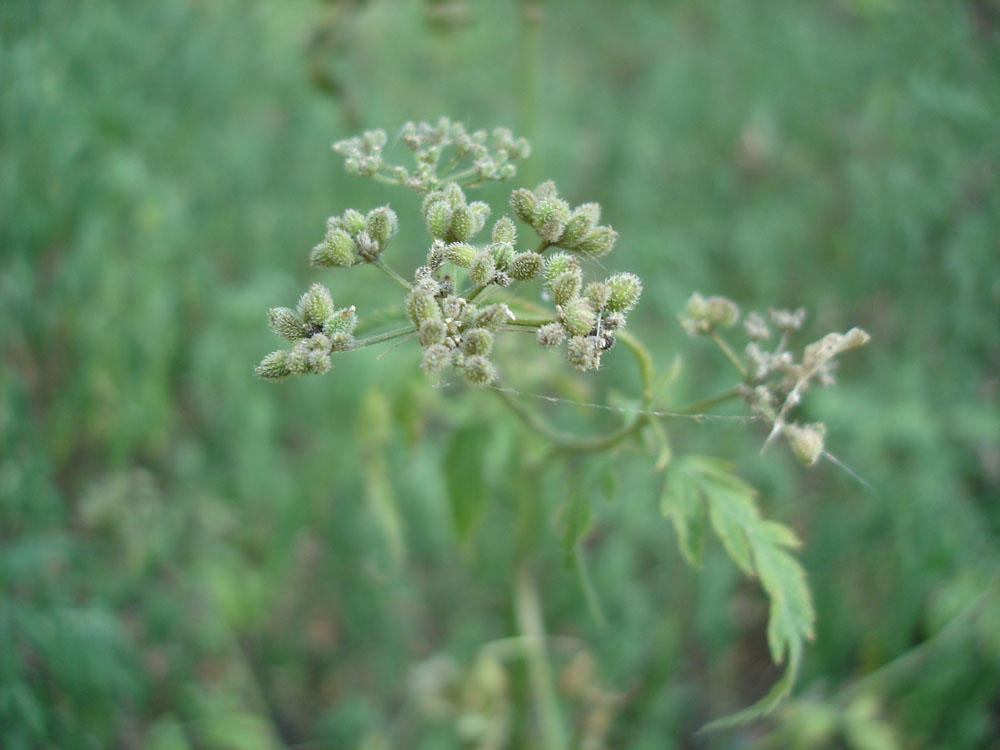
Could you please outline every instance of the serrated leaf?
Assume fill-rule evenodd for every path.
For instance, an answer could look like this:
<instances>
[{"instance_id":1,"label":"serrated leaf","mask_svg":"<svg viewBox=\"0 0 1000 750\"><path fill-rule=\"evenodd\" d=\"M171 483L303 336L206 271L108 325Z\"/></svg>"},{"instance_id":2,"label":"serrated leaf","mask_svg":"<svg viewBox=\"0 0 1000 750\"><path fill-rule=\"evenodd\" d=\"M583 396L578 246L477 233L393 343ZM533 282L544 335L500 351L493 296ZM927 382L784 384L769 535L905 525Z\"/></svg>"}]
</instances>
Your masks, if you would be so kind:
<instances>
[{"instance_id":1,"label":"serrated leaf","mask_svg":"<svg viewBox=\"0 0 1000 750\"><path fill-rule=\"evenodd\" d=\"M478 425L471 425L458 430L453 434L446 450L444 463L445 481L453 523L459 539L468 543L482 517L486 503L485 455L488 444L489 431Z\"/></svg>"},{"instance_id":2,"label":"serrated leaf","mask_svg":"<svg viewBox=\"0 0 1000 750\"><path fill-rule=\"evenodd\" d=\"M732 467L725 462L705 457L684 457L671 467L664 495L664 510L674 521L685 557L691 558L685 548L689 543L691 520L697 517L699 504L704 514L706 508L711 526L734 562L749 575L757 577L769 599L767 637L770 654L775 663L787 662L784 675L760 701L742 711L709 724L707 730L728 727L748 721L770 712L791 690L800 667L804 643L813 637L814 612L804 570L787 549L798 547L800 543L793 531L784 525L763 519L755 500L756 493L751 487L732 473Z\"/></svg>"},{"instance_id":3,"label":"serrated leaf","mask_svg":"<svg viewBox=\"0 0 1000 750\"><path fill-rule=\"evenodd\" d=\"M660 503L661 511L672 523L678 538L678 544L683 555L688 563L696 567L700 566L702 557L704 534L707 517L706 505L700 495L697 485L693 483L688 475L681 471L669 472Z\"/></svg>"}]
</instances>

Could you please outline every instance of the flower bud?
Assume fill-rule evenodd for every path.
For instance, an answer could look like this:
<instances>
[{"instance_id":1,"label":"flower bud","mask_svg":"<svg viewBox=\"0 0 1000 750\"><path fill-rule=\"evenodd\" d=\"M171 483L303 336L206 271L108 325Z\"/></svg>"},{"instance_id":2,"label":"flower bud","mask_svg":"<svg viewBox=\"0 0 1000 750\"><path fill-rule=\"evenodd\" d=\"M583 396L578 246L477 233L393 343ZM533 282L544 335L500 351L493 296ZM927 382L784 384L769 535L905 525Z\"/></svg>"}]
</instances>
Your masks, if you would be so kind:
<instances>
[{"instance_id":1,"label":"flower bud","mask_svg":"<svg viewBox=\"0 0 1000 750\"><path fill-rule=\"evenodd\" d=\"M421 367L428 373L436 373L445 369L451 362L451 352L447 347L441 344L433 344L424 349Z\"/></svg>"},{"instance_id":2,"label":"flower bud","mask_svg":"<svg viewBox=\"0 0 1000 750\"><path fill-rule=\"evenodd\" d=\"M541 255L533 251L529 251L516 254L509 265L509 272L512 278L519 281L527 281L533 279L538 276L541 272L544 260Z\"/></svg>"},{"instance_id":3,"label":"flower bud","mask_svg":"<svg viewBox=\"0 0 1000 750\"><path fill-rule=\"evenodd\" d=\"M516 242L517 235L516 226L511 218L505 215L495 223L492 233L492 241L495 243L503 243L512 244Z\"/></svg>"},{"instance_id":4,"label":"flower bud","mask_svg":"<svg viewBox=\"0 0 1000 750\"><path fill-rule=\"evenodd\" d=\"M622 328L624 328L627 322L627 317L624 312L617 311L613 312L608 312L604 314L602 319L604 328L608 330L616 330Z\"/></svg>"},{"instance_id":5,"label":"flower bud","mask_svg":"<svg viewBox=\"0 0 1000 750\"><path fill-rule=\"evenodd\" d=\"M477 255L476 249L471 245L461 242L456 242L448 245L444 248L444 256L446 260L466 269L471 266Z\"/></svg>"},{"instance_id":6,"label":"flower bud","mask_svg":"<svg viewBox=\"0 0 1000 750\"><path fill-rule=\"evenodd\" d=\"M299 317L307 326L316 327L322 327L324 323L336 310L329 290L321 284L315 282L300 298L297 309Z\"/></svg>"},{"instance_id":7,"label":"flower bud","mask_svg":"<svg viewBox=\"0 0 1000 750\"><path fill-rule=\"evenodd\" d=\"M566 355L567 361L577 369L585 371L599 368L601 352L598 341L593 337L587 336L572 336L567 345Z\"/></svg>"},{"instance_id":8,"label":"flower bud","mask_svg":"<svg viewBox=\"0 0 1000 750\"><path fill-rule=\"evenodd\" d=\"M557 305L565 305L578 296L582 285L582 272L578 266L574 266L569 269L558 276L552 283L550 287L554 300Z\"/></svg>"},{"instance_id":9,"label":"flower bud","mask_svg":"<svg viewBox=\"0 0 1000 750\"><path fill-rule=\"evenodd\" d=\"M254 372L257 377L274 380L284 378L291 374L290 370L287 363L289 351L279 350L271 353L264 357L256 368Z\"/></svg>"},{"instance_id":10,"label":"flower bud","mask_svg":"<svg viewBox=\"0 0 1000 750\"><path fill-rule=\"evenodd\" d=\"M307 335L308 331L296 313L291 309L284 307L275 307L268 310L268 324L274 331L283 337L291 341L295 341Z\"/></svg>"},{"instance_id":11,"label":"flower bud","mask_svg":"<svg viewBox=\"0 0 1000 750\"><path fill-rule=\"evenodd\" d=\"M446 327L442 319L430 318L422 321L419 327L419 342L422 347L426 347L437 344L441 344L444 340L446 333Z\"/></svg>"},{"instance_id":12,"label":"flower bud","mask_svg":"<svg viewBox=\"0 0 1000 750\"><path fill-rule=\"evenodd\" d=\"M427 319L438 318L441 316L441 311L436 300L432 295L421 292L417 290L413 290L407 296L405 302L405 308L408 316L412 323L418 325Z\"/></svg>"},{"instance_id":13,"label":"flower bud","mask_svg":"<svg viewBox=\"0 0 1000 750\"><path fill-rule=\"evenodd\" d=\"M787 438L794 454L801 463L807 466L811 466L815 464L823 451L825 432L825 426L821 423L802 426L794 423L784 426L783 431Z\"/></svg>"},{"instance_id":14,"label":"flower bud","mask_svg":"<svg viewBox=\"0 0 1000 750\"><path fill-rule=\"evenodd\" d=\"M610 296L606 306L609 311L616 311L627 312L633 308L637 302L642 290L642 283L638 276L629 272L611 275L606 282L611 290Z\"/></svg>"},{"instance_id":15,"label":"flower bud","mask_svg":"<svg viewBox=\"0 0 1000 750\"><path fill-rule=\"evenodd\" d=\"M550 288L557 277L571 268L579 266L579 261L566 253L558 252L547 257L542 272L542 276L546 286Z\"/></svg>"},{"instance_id":16,"label":"flower bud","mask_svg":"<svg viewBox=\"0 0 1000 750\"><path fill-rule=\"evenodd\" d=\"M360 212L353 209L347 209L344 213L341 219L342 226L351 236L355 236L365 230L366 226L366 217Z\"/></svg>"},{"instance_id":17,"label":"flower bud","mask_svg":"<svg viewBox=\"0 0 1000 750\"><path fill-rule=\"evenodd\" d=\"M462 351L467 355L487 355L492 349L494 337L490 331L484 328L474 328L465 332L462 337Z\"/></svg>"},{"instance_id":18,"label":"flower bud","mask_svg":"<svg viewBox=\"0 0 1000 750\"><path fill-rule=\"evenodd\" d=\"M474 233L475 221L472 211L467 205L461 205L456 207L452 206L452 212L451 221L448 232L448 238L454 241L464 241L472 237Z\"/></svg>"},{"instance_id":19,"label":"flower bud","mask_svg":"<svg viewBox=\"0 0 1000 750\"><path fill-rule=\"evenodd\" d=\"M600 258L609 253L613 248L619 234L610 227L604 226L600 226L590 231L580 242L577 249L582 254L590 258Z\"/></svg>"},{"instance_id":20,"label":"flower bud","mask_svg":"<svg viewBox=\"0 0 1000 750\"><path fill-rule=\"evenodd\" d=\"M383 248L390 238L395 235L398 230L398 219L396 213L388 205L371 210L366 217L366 232Z\"/></svg>"},{"instance_id":21,"label":"flower bud","mask_svg":"<svg viewBox=\"0 0 1000 750\"><path fill-rule=\"evenodd\" d=\"M329 231L325 237L324 242L314 247L310 257L311 264L318 267L351 266L359 261L356 244L348 232L340 228L334 228Z\"/></svg>"},{"instance_id":22,"label":"flower bud","mask_svg":"<svg viewBox=\"0 0 1000 750\"><path fill-rule=\"evenodd\" d=\"M433 237L439 239L444 239L447 237L452 217L452 209L449 203L445 200L438 200L430 205L425 215L425 221L428 232Z\"/></svg>"},{"instance_id":23,"label":"flower bud","mask_svg":"<svg viewBox=\"0 0 1000 750\"><path fill-rule=\"evenodd\" d=\"M493 304L482 309L477 313L475 321L475 326L494 331L498 329L510 319L510 312L506 305L502 304Z\"/></svg>"},{"instance_id":24,"label":"flower bud","mask_svg":"<svg viewBox=\"0 0 1000 750\"><path fill-rule=\"evenodd\" d=\"M580 206L573 210L567 222L560 241L561 246L571 249L577 247L587 234L591 232L600 217L600 205L595 203L588 203Z\"/></svg>"},{"instance_id":25,"label":"flower bud","mask_svg":"<svg viewBox=\"0 0 1000 750\"><path fill-rule=\"evenodd\" d=\"M577 297L561 308L561 320L568 333L573 336L582 336L587 334L593 329L596 322L596 315L590 305L585 299Z\"/></svg>"},{"instance_id":26,"label":"flower bud","mask_svg":"<svg viewBox=\"0 0 1000 750\"><path fill-rule=\"evenodd\" d=\"M486 250L482 250L476 256L473 262L469 268L469 277L476 285L487 285L492 279L495 272L495 263L492 254Z\"/></svg>"},{"instance_id":27,"label":"flower bud","mask_svg":"<svg viewBox=\"0 0 1000 750\"><path fill-rule=\"evenodd\" d=\"M358 321L355 306L338 310L325 321L323 325L323 332L329 336L342 332L352 334L356 328Z\"/></svg>"},{"instance_id":28,"label":"flower bud","mask_svg":"<svg viewBox=\"0 0 1000 750\"><path fill-rule=\"evenodd\" d=\"M463 374L470 383L481 386L489 385L496 378L497 374L495 367L491 361L484 356L476 355L465 357L462 367Z\"/></svg>"},{"instance_id":29,"label":"flower bud","mask_svg":"<svg viewBox=\"0 0 1000 750\"><path fill-rule=\"evenodd\" d=\"M535 208L537 202L533 193L529 190L522 188L513 191L510 200L510 205L517 218L523 222L529 224L533 224Z\"/></svg>"},{"instance_id":30,"label":"flower bud","mask_svg":"<svg viewBox=\"0 0 1000 750\"><path fill-rule=\"evenodd\" d=\"M287 354L286 365L291 374L307 374L313 370L308 358L311 353L305 346L299 345L303 342L299 343Z\"/></svg>"},{"instance_id":31,"label":"flower bud","mask_svg":"<svg viewBox=\"0 0 1000 750\"><path fill-rule=\"evenodd\" d=\"M549 323L539 327L536 337L537 342L543 347L548 349L553 348L562 343L566 336L565 330L559 323Z\"/></svg>"},{"instance_id":32,"label":"flower bud","mask_svg":"<svg viewBox=\"0 0 1000 750\"><path fill-rule=\"evenodd\" d=\"M591 282L584 287L583 295L590 303L594 310L601 311L606 307L611 295L611 288L607 283L601 282Z\"/></svg>"}]
</instances>

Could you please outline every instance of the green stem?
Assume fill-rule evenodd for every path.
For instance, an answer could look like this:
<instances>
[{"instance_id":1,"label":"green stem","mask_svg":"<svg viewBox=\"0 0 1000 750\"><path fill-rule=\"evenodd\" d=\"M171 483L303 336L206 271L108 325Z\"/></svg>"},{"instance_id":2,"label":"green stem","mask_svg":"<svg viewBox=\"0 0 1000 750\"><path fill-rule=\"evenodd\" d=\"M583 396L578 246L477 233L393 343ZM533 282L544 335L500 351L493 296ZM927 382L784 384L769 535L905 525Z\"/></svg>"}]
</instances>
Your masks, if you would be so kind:
<instances>
[{"instance_id":1,"label":"green stem","mask_svg":"<svg viewBox=\"0 0 1000 750\"><path fill-rule=\"evenodd\" d=\"M468 302L473 300L489 286L487 285L480 285L473 288L470 292L466 298Z\"/></svg>"},{"instance_id":2,"label":"green stem","mask_svg":"<svg viewBox=\"0 0 1000 750\"><path fill-rule=\"evenodd\" d=\"M749 375L745 366L735 354L729 346L714 329L710 335L723 352L745 379Z\"/></svg>"},{"instance_id":3,"label":"green stem","mask_svg":"<svg viewBox=\"0 0 1000 750\"><path fill-rule=\"evenodd\" d=\"M408 290L412 289L412 285L393 269L385 263L381 257L378 257L371 264L378 268L404 288Z\"/></svg>"},{"instance_id":4,"label":"green stem","mask_svg":"<svg viewBox=\"0 0 1000 750\"><path fill-rule=\"evenodd\" d=\"M517 326L537 328L550 323L555 322L550 319L517 319L509 322L508 326Z\"/></svg>"},{"instance_id":5,"label":"green stem","mask_svg":"<svg viewBox=\"0 0 1000 750\"><path fill-rule=\"evenodd\" d=\"M671 412L678 414L698 414L716 405L742 396L743 390L738 386L715 396L694 402Z\"/></svg>"},{"instance_id":6,"label":"green stem","mask_svg":"<svg viewBox=\"0 0 1000 750\"><path fill-rule=\"evenodd\" d=\"M517 570L514 591L514 607L519 633L524 637L529 678L533 701L539 713L539 726L543 747L547 750L565 750L567 743L566 733L559 707L550 666L545 647L545 632L538 592L532 575L526 563L522 563Z\"/></svg>"},{"instance_id":7,"label":"green stem","mask_svg":"<svg viewBox=\"0 0 1000 750\"><path fill-rule=\"evenodd\" d=\"M413 334L416 330L412 325L405 328L387 332L355 341L350 350L351 351L397 339Z\"/></svg>"}]
</instances>

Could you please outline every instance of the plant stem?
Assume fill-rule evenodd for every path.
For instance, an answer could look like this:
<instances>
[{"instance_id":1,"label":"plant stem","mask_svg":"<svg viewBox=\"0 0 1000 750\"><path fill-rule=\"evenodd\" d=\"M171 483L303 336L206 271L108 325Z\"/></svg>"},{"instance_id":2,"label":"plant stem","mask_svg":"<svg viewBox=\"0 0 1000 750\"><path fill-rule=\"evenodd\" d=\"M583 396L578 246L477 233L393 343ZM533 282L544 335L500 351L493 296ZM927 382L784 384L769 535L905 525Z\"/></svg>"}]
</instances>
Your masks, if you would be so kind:
<instances>
[{"instance_id":1,"label":"plant stem","mask_svg":"<svg viewBox=\"0 0 1000 750\"><path fill-rule=\"evenodd\" d=\"M749 375L745 366L735 354L729 346L714 329L710 335L723 352L745 379Z\"/></svg>"},{"instance_id":2,"label":"plant stem","mask_svg":"<svg viewBox=\"0 0 1000 750\"><path fill-rule=\"evenodd\" d=\"M742 396L743 391L741 387L737 386L715 396L694 402L678 409L673 412L679 414L698 414L713 406Z\"/></svg>"},{"instance_id":3,"label":"plant stem","mask_svg":"<svg viewBox=\"0 0 1000 750\"><path fill-rule=\"evenodd\" d=\"M351 351L397 339L414 333L416 329L412 326L375 335L367 338L356 340L350 350Z\"/></svg>"},{"instance_id":4,"label":"plant stem","mask_svg":"<svg viewBox=\"0 0 1000 750\"><path fill-rule=\"evenodd\" d=\"M371 264L378 268L403 287L408 290L412 288L411 284L393 269L387 265L381 257L378 257Z\"/></svg>"},{"instance_id":5,"label":"plant stem","mask_svg":"<svg viewBox=\"0 0 1000 750\"><path fill-rule=\"evenodd\" d=\"M522 563L517 570L514 591L514 608L519 632L525 639L525 651L533 701L539 712L539 726L543 747L547 750L566 750L567 739L561 716L545 646L545 629L536 585L527 563Z\"/></svg>"}]
</instances>

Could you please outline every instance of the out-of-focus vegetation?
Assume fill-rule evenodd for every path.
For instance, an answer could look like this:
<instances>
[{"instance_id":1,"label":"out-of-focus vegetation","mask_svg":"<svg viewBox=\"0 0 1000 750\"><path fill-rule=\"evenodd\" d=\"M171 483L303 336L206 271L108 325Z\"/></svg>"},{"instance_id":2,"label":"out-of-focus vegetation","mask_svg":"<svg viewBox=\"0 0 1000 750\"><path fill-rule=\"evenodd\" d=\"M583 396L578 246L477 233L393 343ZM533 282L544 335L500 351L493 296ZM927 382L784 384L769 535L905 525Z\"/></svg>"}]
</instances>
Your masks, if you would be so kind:
<instances>
[{"instance_id":1,"label":"out-of-focus vegetation","mask_svg":"<svg viewBox=\"0 0 1000 750\"><path fill-rule=\"evenodd\" d=\"M766 513L798 529L820 620L795 699L765 721L727 733L694 735L703 722L755 700L775 678L764 645L765 599L714 548L700 572L686 568L668 522L655 516L661 479L633 447L608 464L586 462L539 482L534 563L563 715L574 718L576 748L983 748L1000 744L1000 147L1000 8L989 0L909 4L890 0L600 2L419 2L8 0L0 5L0 738L3 748L537 748L525 643L515 640L507 508L522 488L496 464L482 490L491 500L480 532L467 547L456 542L444 497L448 444L464 425L488 425L499 456L537 448L487 394L433 386L419 371L417 346L344 355L331 375L275 385L251 378L252 365L274 345L261 310L292 301L311 278L305 259L330 213L384 203L388 194L343 173L328 144L363 127L448 114L479 128L508 123L534 138L522 185L553 176L572 203L597 199L621 236L617 260L642 274L646 292L630 323L663 362L685 353L674 396L679 404L732 385L715 352L683 335L675 319L691 290L730 295L748 308L807 306L813 334L863 325L874 343L848 361L836 391L812 393L804 416L827 422L829 449L873 485L871 491L829 462L806 471L779 449L757 455L764 435L744 422L706 422L673 428L675 450L729 455L760 490ZM560 497L602 491L585 551L607 624L598 624L557 540ZM361 308L378 306L390 282L368 268L321 278ZM612 403L629 368L612 364L596 378L564 373L578 400ZM418 216L401 205L399 247L415 265L427 249ZM600 422L595 409L536 403L566 425ZM529 370L540 354L533 348L502 353Z\"/></svg>"}]
</instances>

